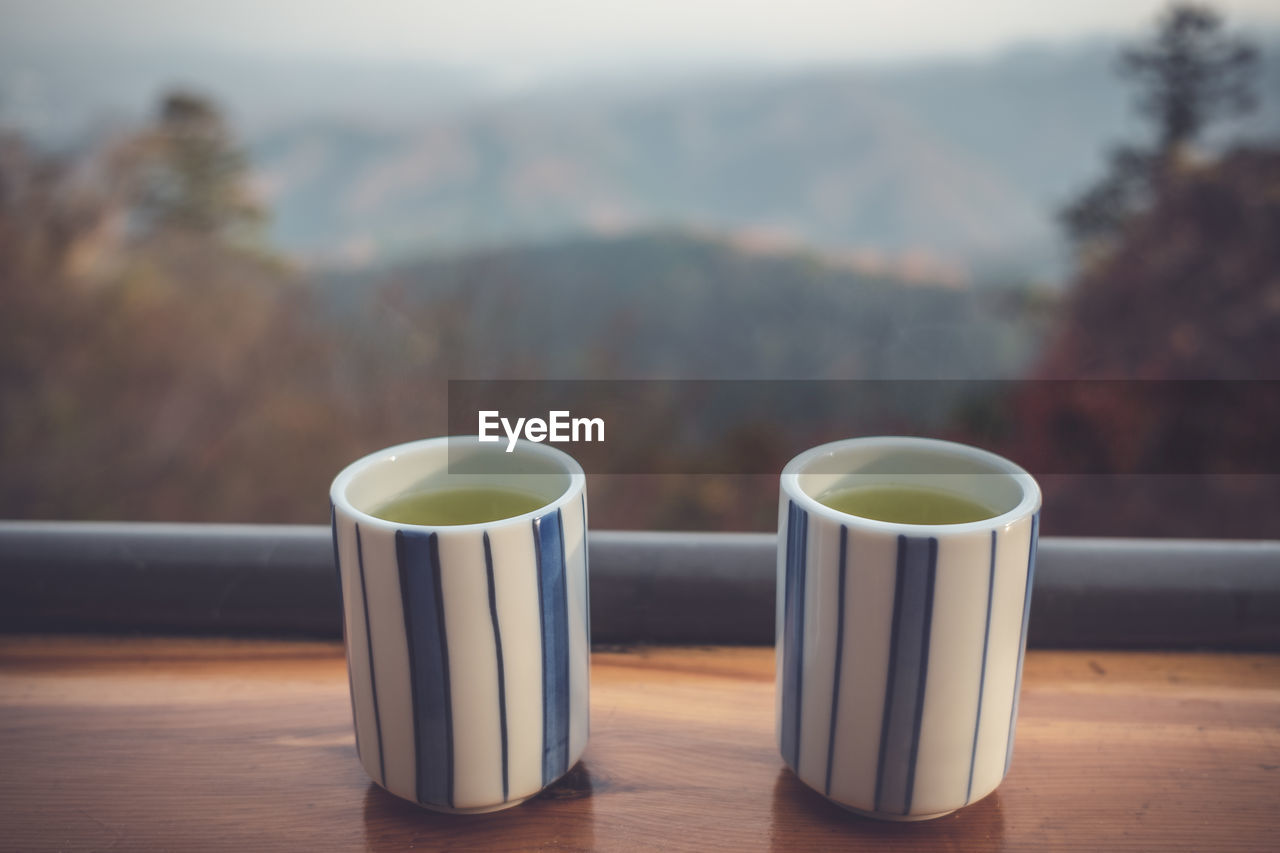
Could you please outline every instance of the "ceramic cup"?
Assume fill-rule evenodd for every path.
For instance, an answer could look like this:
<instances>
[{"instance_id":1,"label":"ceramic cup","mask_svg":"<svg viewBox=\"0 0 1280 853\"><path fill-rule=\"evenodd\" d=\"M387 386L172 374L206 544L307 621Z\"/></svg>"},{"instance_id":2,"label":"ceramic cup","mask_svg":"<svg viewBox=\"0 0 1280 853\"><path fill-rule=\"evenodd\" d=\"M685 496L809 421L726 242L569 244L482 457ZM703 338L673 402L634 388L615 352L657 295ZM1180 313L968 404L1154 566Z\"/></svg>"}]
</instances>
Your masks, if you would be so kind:
<instances>
[{"instance_id":1,"label":"ceramic cup","mask_svg":"<svg viewBox=\"0 0 1280 853\"><path fill-rule=\"evenodd\" d=\"M838 804L865 815L892 821L936 818L990 794L1004 778L1011 759L1038 532L1040 490L1031 476L1017 465L991 453L955 443L919 438L871 437L818 446L792 459L781 475L777 613L777 734L782 757L801 781ZM836 511L816 500L828 489L883 484L932 487L970 497L999 513L986 520L960 524L922 525L876 521Z\"/></svg>"},{"instance_id":2,"label":"ceramic cup","mask_svg":"<svg viewBox=\"0 0 1280 853\"><path fill-rule=\"evenodd\" d=\"M480 444L473 436L425 440L388 448L351 463L333 482L330 493L335 559L338 569L357 753L370 778L392 793L434 810L463 813L492 811L516 805L554 782L579 760L588 737L589 619L585 484L582 468L563 451L523 441L507 454L505 444ZM431 526L392 523L369 513L404 492L438 488L504 486L541 496L546 504L527 514L482 524Z\"/></svg>"}]
</instances>

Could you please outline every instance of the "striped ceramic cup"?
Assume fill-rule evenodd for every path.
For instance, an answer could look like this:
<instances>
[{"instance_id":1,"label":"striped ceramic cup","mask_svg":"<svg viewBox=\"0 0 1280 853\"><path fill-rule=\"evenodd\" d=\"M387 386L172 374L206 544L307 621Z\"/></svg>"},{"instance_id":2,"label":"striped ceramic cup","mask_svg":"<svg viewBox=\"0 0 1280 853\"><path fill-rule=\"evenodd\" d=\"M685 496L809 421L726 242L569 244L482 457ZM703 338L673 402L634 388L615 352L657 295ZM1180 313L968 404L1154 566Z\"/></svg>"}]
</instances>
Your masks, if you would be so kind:
<instances>
[{"instance_id":1,"label":"striped ceramic cup","mask_svg":"<svg viewBox=\"0 0 1280 853\"><path fill-rule=\"evenodd\" d=\"M472 436L419 441L389 448L354 462L336 477L330 492L335 555L343 603L345 638L357 753L370 778L392 793L435 810L464 813L493 811L520 803L561 777L582 755L588 736L589 613L584 473L570 456L544 445L521 442L508 454L505 444L481 444ZM370 514L391 499L414 491L451 488L503 487L540 496L545 505L523 515L480 524L429 526L388 522Z\"/></svg>"},{"instance_id":2,"label":"striped ceramic cup","mask_svg":"<svg viewBox=\"0 0 1280 853\"><path fill-rule=\"evenodd\" d=\"M888 820L918 820L941 816L992 793L1006 773L1011 759L1038 531L1040 490L1028 472L999 456L964 445L921 438L875 437L846 440L816 447L791 460L781 475L777 615L777 734L783 759L805 784L853 811ZM834 510L817 499L830 491L863 486L903 486L942 490L968 498L992 510L990 519L954 524L908 524L873 520Z\"/></svg>"}]
</instances>

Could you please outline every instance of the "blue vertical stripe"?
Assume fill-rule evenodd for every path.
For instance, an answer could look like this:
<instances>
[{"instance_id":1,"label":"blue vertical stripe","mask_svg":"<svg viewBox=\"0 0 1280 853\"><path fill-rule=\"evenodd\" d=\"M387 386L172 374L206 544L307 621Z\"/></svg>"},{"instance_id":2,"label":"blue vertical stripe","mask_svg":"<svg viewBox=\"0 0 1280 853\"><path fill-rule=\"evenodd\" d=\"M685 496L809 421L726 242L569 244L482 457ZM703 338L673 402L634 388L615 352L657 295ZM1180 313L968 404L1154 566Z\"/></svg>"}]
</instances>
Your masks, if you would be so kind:
<instances>
[{"instance_id":1,"label":"blue vertical stripe","mask_svg":"<svg viewBox=\"0 0 1280 853\"><path fill-rule=\"evenodd\" d=\"M832 692L832 700L829 730L825 784L825 793L830 797L831 781L839 706L839 697L842 669L842 658L844 638L847 543L848 529L842 525L840 529L835 655Z\"/></svg>"},{"instance_id":2,"label":"blue vertical stripe","mask_svg":"<svg viewBox=\"0 0 1280 853\"><path fill-rule=\"evenodd\" d=\"M985 626L979 677L979 686L970 765L965 800L966 805L971 799L974 772L985 686L985 676L989 646L991 609L992 608L997 547L997 532L992 529L990 539L990 550L987 600L984 621Z\"/></svg>"},{"instance_id":3,"label":"blue vertical stripe","mask_svg":"<svg viewBox=\"0 0 1280 853\"><path fill-rule=\"evenodd\" d=\"M340 605L345 605L341 576L341 563L339 554L338 535L336 519L336 510L334 505L331 500L330 505L330 523L331 529L334 565L338 586L338 592L340 600ZM345 632L345 619L342 626Z\"/></svg>"},{"instance_id":4,"label":"blue vertical stripe","mask_svg":"<svg viewBox=\"0 0 1280 853\"><path fill-rule=\"evenodd\" d=\"M447 639L437 534L398 529L396 533L396 550L403 605L413 712L416 777L416 798L420 803L453 806L453 743L451 693Z\"/></svg>"},{"instance_id":5,"label":"blue vertical stripe","mask_svg":"<svg viewBox=\"0 0 1280 853\"><path fill-rule=\"evenodd\" d=\"M900 634L901 604L906 573L904 569L906 556L905 537L899 536L898 543L895 576L895 586L890 629L890 639L879 743L874 809L880 810L883 796L885 769L888 754L889 732L894 703L895 674L897 670L898 642Z\"/></svg>"},{"instance_id":6,"label":"blue vertical stripe","mask_svg":"<svg viewBox=\"0 0 1280 853\"><path fill-rule=\"evenodd\" d=\"M1016 677L1010 716L1006 752L1005 773L1007 774L1012 761L1015 727L1020 695L1020 688L1026 644L1038 543L1039 510L1032 517L1032 521L1028 559L1020 642Z\"/></svg>"},{"instance_id":7,"label":"blue vertical stripe","mask_svg":"<svg viewBox=\"0 0 1280 853\"><path fill-rule=\"evenodd\" d=\"M361 531L358 522L354 526L355 531L358 566L366 636L366 642L375 728L377 736L380 782L385 787L386 783L385 760L377 686L375 663L373 650L363 555Z\"/></svg>"},{"instance_id":8,"label":"blue vertical stripe","mask_svg":"<svg viewBox=\"0 0 1280 853\"><path fill-rule=\"evenodd\" d=\"M337 580L341 614L341 626L345 655L346 653L349 688L349 695L351 704L353 727L355 723L355 695L353 677L350 664L350 649L346 631L346 608L342 580L341 562L339 554L338 531L336 519L336 510L334 504L330 501L330 517L334 563ZM357 758L362 759L358 735L355 742Z\"/></svg>"},{"instance_id":9,"label":"blue vertical stripe","mask_svg":"<svg viewBox=\"0 0 1280 853\"><path fill-rule=\"evenodd\" d=\"M567 590L562 520L561 512L557 509L554 518L549 514L532 521L538 579L540 613L542 628L543 675L543 785L549 784L568 770L569 741L569 661L567 627Z\"/></svg>"},{"instance_id":10,"label":"blue vertical stripe","mask_svg":"<svg viewBox=\"0 0 1280 853\"><path fill-rule=\"evenodd\" d=\"M782 715L782 755L793 769L799 770L803 676L804 601L808 514L793 501L789 501L784 595L783 680Z\"/></svg>"},{"instance_id":11,"label":"blue vertical stripe","mask_svg":"<svg viewBox=\"0 0 1280 853\"><path fill-rule=\"evenodd\" d=\"M583 538L582 548L583 554L584 604L584 623L586 630L586 643L589 651L591 644L590 578L589 563L589 543L587 513L584 490L581 495L581 503Z\"/></svg>"},{"instance_id":12,"label":"blue vertical stripe","mask_svg":"<svg viewBox=\"0 0 1280 853\"><path fill-rule=\"evenodd\" d=\"M935 592L938 542L936 538L928 538L927 576L925 586L923 609L923 627L920 644L918 682L913 717L907 778L905 788L905 803L903 807L903 814L909 813L912 805L919 744L927 689L929 659L933 618L934 590Z\"/></svg>"},{"instance_id":13,"label":"blue vertical stripe","mask_svg":"<svg viewBox=\"0 0 1280 853\"><path fill-rule=\"evenodd\" d=\"M582 518L582 543L583 567L584 605L584 619L585 641L588 656L591 649L590 579L589 564L589 541L585 488L580 497ZM590 734L590 715L589 708L582 723L585 728L585 736L589 738ZM587 669L587 678L590 678L588 660Z\"/></svg>"},{"instance_id":14,"label":"blue vertical stripe","mask_svg":"<svg viewBox=\"0 0 1280 853\"><path fill-rule=\"evenodd\" d=\"M483 546L487 579L489 607L495 643L497 670L497 680L501 751L503 802L509 799L509 772L506 689L503 649L496 602L496 590L494 569L489 536L486 530L483 534Z\"/></svg>"},{"instance_id":15,"label":"blue vertical stripe","mask_svg":"<svg viewBox=\"0 0 1280 853\"><path fill-rule=\"evenodd\" d=\"M936 579L937 539L898 536L894 602L877 771L875 810L906 814L910 812L928 672L928 659L934 588Z\"/></svg>"}]
</instances>

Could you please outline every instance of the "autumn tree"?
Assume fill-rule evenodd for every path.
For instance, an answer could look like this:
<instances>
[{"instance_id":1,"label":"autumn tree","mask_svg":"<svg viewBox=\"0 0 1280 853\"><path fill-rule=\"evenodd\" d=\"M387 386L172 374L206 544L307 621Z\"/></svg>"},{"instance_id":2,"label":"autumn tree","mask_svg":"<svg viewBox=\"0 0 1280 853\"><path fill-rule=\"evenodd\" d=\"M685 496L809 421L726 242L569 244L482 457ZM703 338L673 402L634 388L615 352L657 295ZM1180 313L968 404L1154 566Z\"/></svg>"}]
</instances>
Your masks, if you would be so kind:
<instances>
[{"instance_id":1,"label":"autumn tree","mask_svg":"<svg viewBox=\"0 0 1280 853\"><path fill-rule=\"evenodd\" d=\"M323 521L323 510L313 500L339 465L364 449L350 424L362 401L335 399L336 349L309 287L252 234L263 219L248 192L248 170L233 137L212 102L173 94L163 99L154 121L127 134L91 141L72 153L53 155L16 136L0 134L0 369L0 517L44 518Z\"/></svg>"}]
</instances>

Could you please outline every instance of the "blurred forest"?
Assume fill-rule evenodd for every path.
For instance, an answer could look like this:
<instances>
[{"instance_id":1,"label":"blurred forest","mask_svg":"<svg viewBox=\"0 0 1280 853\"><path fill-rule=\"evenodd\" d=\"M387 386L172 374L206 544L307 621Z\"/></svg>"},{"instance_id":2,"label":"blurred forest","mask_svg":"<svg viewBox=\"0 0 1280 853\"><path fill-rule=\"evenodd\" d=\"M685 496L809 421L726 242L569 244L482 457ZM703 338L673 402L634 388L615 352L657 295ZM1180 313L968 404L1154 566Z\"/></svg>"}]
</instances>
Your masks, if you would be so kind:
<instances>
[{"instance_id":1,"label":"blurred forest","mask_svg":"<svg viewBox=\"0 0 1280 853\"><path fill-rule=\"evenodd\" d=\"M799 249L762 247L704 230L670 229L431 257L369 274L304 271L270 245L244 154L216 104L195 92L170 92L145 125L84 147L55 153L11 132L0 139L0 517L324 523L328 482L346 462L385 445L445 432L448 378L681 379L1037 378L1010 397L988 402L1006 426L1001 450L1034 470L1069 471L1064 458L1098 474L1045 476L1045 532L1105 535L1276 536L1280 463L1273 438L1280 423L1280 399L1274 392L1209 399L1202 384L1151 398L1097 396L1059 379L1280 379L1280 147L1254 144L1211 151L1201 144L1206 126L1249 109L1257 90L1255 53L1206 8L1186 6L1167 11L1150 39L1123 54L1121 68L1133 81L1150 137L1116 147L1106 173L1062 212L1075 260L1074 280L1058 291L1019 282L979 288L917 270L874 269ZM592 475L592 522L600 528L771 529L776 521L776 476ZM740 458L785 460L814 441L848 437L848 426L782 412L726 442L725 471ZM959 411L927 431L963 440L972 412ZM1171 458L1183 474L1149 475L1152 458Z\"/></svg>"},{"instance_id":2,"label":"blurred forest","mask_svg":"<svg viewBox=\"0 0 1280 853\"><path fill-rule=\"evenodd\" d=\"M0 284L6 309L0 316L0 465L0 515L35 518L302 520L317 517L308 496L324 493L327 472L312 469L320 458L329 467L365 447L352 431L334 430L345 400L334 362L339 343L321 326L313 296L299 278L257 239L263 215L246 193L244 165L214 106L197 97L175 93L162 102L153 125L94 150L56 158L10 137L0 142Z\"/></svg>"}]
</instances>

